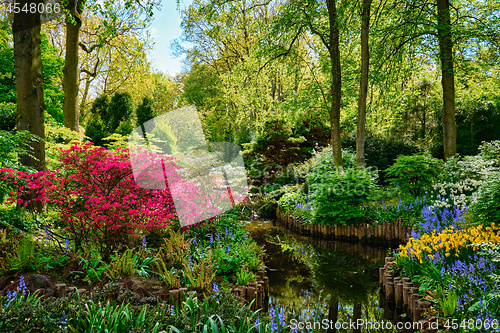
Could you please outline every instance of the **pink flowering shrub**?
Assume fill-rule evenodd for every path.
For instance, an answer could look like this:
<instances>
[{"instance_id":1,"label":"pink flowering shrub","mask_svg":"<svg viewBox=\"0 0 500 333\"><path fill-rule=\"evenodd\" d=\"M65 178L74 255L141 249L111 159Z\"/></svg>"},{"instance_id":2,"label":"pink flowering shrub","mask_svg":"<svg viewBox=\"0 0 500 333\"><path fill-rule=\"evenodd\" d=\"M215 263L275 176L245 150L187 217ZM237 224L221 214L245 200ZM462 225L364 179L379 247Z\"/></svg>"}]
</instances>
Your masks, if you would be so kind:
<instances>
[{"instance_id":1,"label":"pink flowering shrub","mask_svg":"<svg viewBox=\"0 0 500 333\"><path fill-rule=\"evenodd\" d=\"M55 171L29 173L7 169L0 169L0 177L9 180L17 191L11 191L8 203L26 204L30 201L38 201L47 202L58 210L60 218L70 233L76 250L83 250L84 245L93 246L99 249L103 259L108 260L114 249L123 245L130 245L131 241L141 231L149 231L153 228L161 228L174 223L177 219L173 202L169 189L147 189L137 186L132 171L128 151L120 148L113 152L87 142L77 144L66 150L62 150L61 167ZM176 168L174 161L164 161L170 173L175 172ZM25 201L25 197L32 198Z\"/></svg>"}]
</instances>

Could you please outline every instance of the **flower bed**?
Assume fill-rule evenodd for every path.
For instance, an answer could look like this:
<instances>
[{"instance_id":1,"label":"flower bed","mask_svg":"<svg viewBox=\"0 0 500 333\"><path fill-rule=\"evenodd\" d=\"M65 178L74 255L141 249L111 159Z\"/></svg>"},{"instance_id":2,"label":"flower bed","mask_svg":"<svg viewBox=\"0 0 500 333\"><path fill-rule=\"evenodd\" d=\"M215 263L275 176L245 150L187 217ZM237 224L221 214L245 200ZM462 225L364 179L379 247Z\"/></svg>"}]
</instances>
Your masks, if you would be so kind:
<instances>
[{"instance_id":1,"label":"flower bed","mask_svg":"<svg viewBox=\"0 0 500 333\"><path fill-rule=\"evenodd\" d=\"M460 323L478 319L492 323L495 320L500 320L500 296L498 292L498 259L500 255L500 226L493 223L488 226L480 225L462 229L452 226L447 227L440 231L435 230L411 237L406 245L401 245L400 250L394 257L394 270L403 276L408 277L420 286L420 294L427 295L427 299L433 303L435 309L427 315L438 315L442 326L454 320ZM498 332L491 327L487 332ZM461 331L472 331L465 329Z\"/></svg>"}]
</instances>

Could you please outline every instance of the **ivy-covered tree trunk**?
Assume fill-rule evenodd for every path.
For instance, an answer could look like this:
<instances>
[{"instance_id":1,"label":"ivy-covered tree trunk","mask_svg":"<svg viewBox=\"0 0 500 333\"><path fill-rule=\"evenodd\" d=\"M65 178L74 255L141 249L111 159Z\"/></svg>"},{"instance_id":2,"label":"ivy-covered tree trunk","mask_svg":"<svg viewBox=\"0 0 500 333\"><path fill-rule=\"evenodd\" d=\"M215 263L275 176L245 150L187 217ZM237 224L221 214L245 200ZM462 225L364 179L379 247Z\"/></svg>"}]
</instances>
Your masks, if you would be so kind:
<instances>
[{"instance_id":1,"label":"ivy-covered tree trunk","mask_svg":"<svg viewBox=\"0 0 500 333\"><path fill-rule=\"evenodd\" d=\"M336 0L326 0L329 19L330 32L329 37L329 45L328 49L331 62L331 71L332 81L330 90L332 101L330 111L331 135L331 141L333 153L333 158L336 169L343 169L344 165L343 163L341 147L340 124L341 96L341 70L340 59L339 36L339 30L337 20Z\"/></svg>"},{"instance_id":2,"label":"ivy-covered tree trunk","mask_svg":"<svg viewBox=\"0 0 500 333\"><path fill-rule=\"evenodd\" d=\"M366 107L369 73L369 42L368 44L369 35L370 13L372 0L363 0L361 35L361 64L360 81L358 101L358 119L357 124L356 147L356 163L358 168L363 168L365 165L365 155L364 151L365 141Z\"/></svg>"},{"instance_id":3,"label":"ivy-covered tree trunk","mask_svg":"<svg viewBox=\"0 0 500 333\"><path fill-rule=\"evenodd\" d=\"M14 57L16 80L17 108L17 130L27 130L31 133L43 139L45 138L44 127L44 106L42 78L41 37L41 27L40 14L27 12L21 10L19 13L14 14L13 29L14 53ZM43 140L38 140L31 143L31 150L33 157L26 155L20 156L20 163L27 166L30 166L40 171L45 170L45 145ZM29 8L30 1L26 0L21 0L18 7L23 8L26 4Z\"/></svg>"},{"instance_id":4,"label":"ivy-covered tree trunk","mask_svg":"<svg viewBox=\"0 0 500 333\"><path fill-rule=\"evenodd\" d=\"M453 55L453 45L451 31L450 6L450 0L437 0L438 23L437 28L439 44L442 76L443 100L443 133L444 155L445 160L450 157L456 155L456 144L457 134L455 116L455 93L454 78Z\"/></svg>"},{"instance_id":5,"label":"ivy-covered tree trunk","mask_svg":"<svg viewBox=\"0 0 500 333\"><path fill-rule=\"evenodd\" d=\"M82 7L85 1L86 0L69 0L66 8L69 14L66 20L66 38L65 65L63 71L64 101L64 124L66 127L78 132L79 128L78 99L79 84L78 57L78 50L79 34L82 23L81 19Z\"/></svg>"}]
</instances>

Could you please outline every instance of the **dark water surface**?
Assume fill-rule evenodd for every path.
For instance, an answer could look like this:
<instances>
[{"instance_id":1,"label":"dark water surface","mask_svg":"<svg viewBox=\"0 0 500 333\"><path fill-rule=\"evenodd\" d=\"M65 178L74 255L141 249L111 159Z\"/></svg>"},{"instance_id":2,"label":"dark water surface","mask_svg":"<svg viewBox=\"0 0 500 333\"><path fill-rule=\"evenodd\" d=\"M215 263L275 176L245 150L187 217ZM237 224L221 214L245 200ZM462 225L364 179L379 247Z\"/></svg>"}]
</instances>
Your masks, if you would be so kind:
<instances>
[{"instance_id":1,"label":"dark water surface","mask_svg":"<svg viewBox=\"0 0 500 333\"><path fill-rule=\"evenodd\" d=\"M396 323L405 320L386 304L385 299L379 292L378 279L378 268L383 266L385 256L391 249L387 247L373 247L356 243L333 241L301 236L282 227L273 225L271 221L253 221L247 223L247 229L258 244L264 246L266 253L266 264L270 287L269 303L276 309L284 310L288 323L298 327L300 332L413 332L413 330L396 330ZM342 325L339 329L335 329L335 324ZM355 323L362 323L358 327Z\"/></svg>"}]
</instances>

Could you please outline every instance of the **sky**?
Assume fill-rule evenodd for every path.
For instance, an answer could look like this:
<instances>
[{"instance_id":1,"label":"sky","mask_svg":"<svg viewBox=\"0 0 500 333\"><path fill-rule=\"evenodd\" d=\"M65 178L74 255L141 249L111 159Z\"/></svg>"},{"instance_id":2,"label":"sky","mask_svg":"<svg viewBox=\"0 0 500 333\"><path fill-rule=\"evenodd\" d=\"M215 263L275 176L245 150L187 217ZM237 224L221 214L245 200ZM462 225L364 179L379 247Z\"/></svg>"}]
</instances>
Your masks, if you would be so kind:
<instances>
[{"instance_id":1,"label":"sky","mask_svg":"<svg viewBox=\"0 0 500 333\"><path fill-rule=\"evenodd\" d=\"M149 29L152 38L154 43L153 48L149 53L149 58L152 63L154 68L171 76L174 76L182 71L182 61L183 57L175 57L172 53L171 44L173 40L181 36L181 30L180 26L181 22L180 14L177 10L176 0L163 0L160 11L155 10L154 15L154 19ZM181 8L182 8L190 4L192 0L181 0Z\"/></svg>"}]
</instances>

